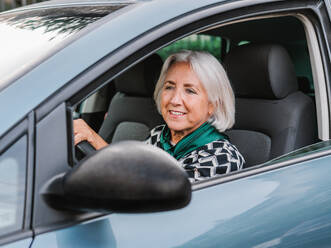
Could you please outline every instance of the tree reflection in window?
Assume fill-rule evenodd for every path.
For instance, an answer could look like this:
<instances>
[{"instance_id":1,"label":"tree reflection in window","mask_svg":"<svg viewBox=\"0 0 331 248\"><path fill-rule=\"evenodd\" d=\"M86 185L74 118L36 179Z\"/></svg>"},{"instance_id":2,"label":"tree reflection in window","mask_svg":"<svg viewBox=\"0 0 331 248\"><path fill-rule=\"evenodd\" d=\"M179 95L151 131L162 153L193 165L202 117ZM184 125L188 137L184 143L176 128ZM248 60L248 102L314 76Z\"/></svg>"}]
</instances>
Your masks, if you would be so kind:
<instances>
[{"instance_id":1,"label":"tree reflection in window","mask_svg":"<svg viewBox=\"0 0 331 248\"><path fill-rule=\"evenodd\" d=\"M4 23L16 28L34 31L32 30L42 29L44 33L53 33L50 39L54 39L56 36L61 34L68 35L78 32L89 24L98 20L106 15L119 9L126 5L112 5L108 6L77 7L75 7L42 9L25 11L20 14L16 12L0 15L0 22Z\"/></svg>"}]
</instances>

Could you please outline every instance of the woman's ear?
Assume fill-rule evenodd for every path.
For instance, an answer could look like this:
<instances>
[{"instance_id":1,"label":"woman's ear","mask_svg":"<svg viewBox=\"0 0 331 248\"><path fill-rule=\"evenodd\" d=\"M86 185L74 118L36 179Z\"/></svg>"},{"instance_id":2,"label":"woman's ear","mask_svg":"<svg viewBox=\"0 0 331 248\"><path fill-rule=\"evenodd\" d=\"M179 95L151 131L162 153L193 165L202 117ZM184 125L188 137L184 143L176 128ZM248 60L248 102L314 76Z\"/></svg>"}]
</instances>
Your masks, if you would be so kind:
<instances>
[{"instance_id":1,"label":"woman's ear","mask_svg":"<svg viewBox=\"0 0 331 248\"><path fill-rule=\"evenodd\" d=\"M213 105L210 101L208 104L208 114L210 118L214 113L214 108L215 110L214 103Z\"/></svg>"}]
</instances>

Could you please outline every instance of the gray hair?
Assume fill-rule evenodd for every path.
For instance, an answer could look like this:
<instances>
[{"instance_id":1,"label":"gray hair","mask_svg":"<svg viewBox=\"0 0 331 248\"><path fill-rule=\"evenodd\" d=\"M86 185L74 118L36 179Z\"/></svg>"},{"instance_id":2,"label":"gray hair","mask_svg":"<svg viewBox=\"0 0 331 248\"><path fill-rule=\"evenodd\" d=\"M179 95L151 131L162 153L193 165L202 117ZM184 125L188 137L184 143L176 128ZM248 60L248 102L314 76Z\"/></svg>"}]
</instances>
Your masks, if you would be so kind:
<instances>
[{"instance_id":1,"label":"gray hair","mask_svg":"<svg viewBox=\"0 0 331 248\"><path fill-rule=\"evenodd\" d=\"M222 132L232 127L235 120L235 100L233 91L227 75L223 67L214 56L206 52L183 50L183 51L170 55L166 60L163 65L160 76L157 82L154 93L154 97L159 113L161 113L161 108L160 104L161 100L161 94L165 78L170 66L177 62L186 62L190 64L191 69L195 72L206 91L210 102L214 105L214 113L208 120L218 131Z\"/></svg>"}]
</instances>

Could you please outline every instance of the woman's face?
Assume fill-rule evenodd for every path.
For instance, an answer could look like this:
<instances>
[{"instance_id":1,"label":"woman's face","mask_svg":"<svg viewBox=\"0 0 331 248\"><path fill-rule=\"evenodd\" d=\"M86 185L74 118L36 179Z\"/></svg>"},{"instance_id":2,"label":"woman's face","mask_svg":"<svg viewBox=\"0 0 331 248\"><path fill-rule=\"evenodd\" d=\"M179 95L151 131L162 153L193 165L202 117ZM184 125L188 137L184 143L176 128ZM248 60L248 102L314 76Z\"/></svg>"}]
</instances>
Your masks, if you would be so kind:
<instances>
[{"instance_id":1,"label":"woman's face","mask_svg":"<svg viewBox=\"0 0 331 248\"><path fill-rule=\"evenodd\" d=\"M196 129L209 119L213 112L213 107L208 98L207 93L196 74L192 71L189 64L185 62L177 62L170 67L166 76L161 95L161 112L164 120L173 134L175 132L183 132L182 137L190 133Z\"/></svg>"}]
</instances>

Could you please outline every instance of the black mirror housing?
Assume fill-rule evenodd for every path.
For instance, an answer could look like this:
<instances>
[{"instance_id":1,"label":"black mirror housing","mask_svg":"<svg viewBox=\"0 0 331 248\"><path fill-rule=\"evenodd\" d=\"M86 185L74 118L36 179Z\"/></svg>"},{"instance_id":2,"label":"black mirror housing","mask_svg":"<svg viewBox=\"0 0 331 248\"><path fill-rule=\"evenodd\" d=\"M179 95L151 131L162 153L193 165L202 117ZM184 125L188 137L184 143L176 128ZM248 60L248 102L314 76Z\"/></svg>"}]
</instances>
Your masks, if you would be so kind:
<instances>
[{"instance_id":1,"label":"black mirror housing","mask_svg":"<svg viewBox=\"0 0 331 248\"><path fill-rule=\"evenodd\" d=\"M158 148L135 141L124 141L109 146L97 152L91 156L83 160L75 167L71 171L64 175L58 175L48 182L43 193L44 198L48 204L55 208L69 209L79 211L89 211L108 212L110 211L132 213L130 212L151 212L171 210L181 208L185 206L190 202L191 196L191 185L188 179L186 172L178 166L178 162L167 153Z\"/></svg>"}]
</instances>

